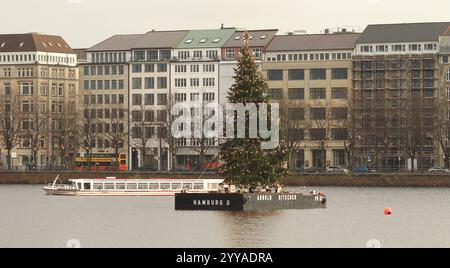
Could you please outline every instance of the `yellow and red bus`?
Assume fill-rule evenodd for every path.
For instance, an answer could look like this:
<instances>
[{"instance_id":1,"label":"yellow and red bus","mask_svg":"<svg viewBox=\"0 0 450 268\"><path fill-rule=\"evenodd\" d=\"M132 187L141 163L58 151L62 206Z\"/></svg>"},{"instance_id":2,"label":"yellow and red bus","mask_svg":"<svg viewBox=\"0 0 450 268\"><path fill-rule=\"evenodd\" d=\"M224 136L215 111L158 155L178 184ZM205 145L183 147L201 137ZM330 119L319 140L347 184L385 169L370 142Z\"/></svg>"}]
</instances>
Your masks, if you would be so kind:
<instances>
[{"instance_id":1,"label":"yellow and red bus","mask_svg":"<svg viewBox=\"0 0 450 268\"><path fill-rule=\"evenodd\" d=\"M89 158L91 164L90 171L127 171L127 159L126 154L119 154L119 157L116 157L116 154L83 154L85 155L78 154L75 160L75 171L89 171ZM116 163L118 159L119 164Z\"/></svg>"}]
</instances>

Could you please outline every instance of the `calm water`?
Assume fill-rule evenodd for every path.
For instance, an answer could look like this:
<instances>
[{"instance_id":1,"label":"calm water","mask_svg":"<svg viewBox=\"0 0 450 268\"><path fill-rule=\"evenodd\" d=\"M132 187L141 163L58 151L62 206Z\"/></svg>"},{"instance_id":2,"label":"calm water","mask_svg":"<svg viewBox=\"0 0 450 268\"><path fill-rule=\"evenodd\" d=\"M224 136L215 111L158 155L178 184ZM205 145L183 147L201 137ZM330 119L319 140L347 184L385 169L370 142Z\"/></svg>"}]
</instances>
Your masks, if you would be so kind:
<instances>
[{"instance_id":1,"label":"calm water","mask_svg":"<svg viewBox=\"0 0 450 268\"><path fill-rule=\"evenodd\" d=\"M328 210L305 210L247 213L209 212L178 212L173 209L173 198L147 197L103 197L57 197L45 196L40 186L0 186L0 247L65 247L69 239L78 239L83 247L337 247L366 247L368 240L378 239L383 247L450 247L450 189L404 189L364 188L315 188L327 193L330 200ZM392 207L394 215L390 217L383 216L384 207Z\"/></svg>"}]
</instances>

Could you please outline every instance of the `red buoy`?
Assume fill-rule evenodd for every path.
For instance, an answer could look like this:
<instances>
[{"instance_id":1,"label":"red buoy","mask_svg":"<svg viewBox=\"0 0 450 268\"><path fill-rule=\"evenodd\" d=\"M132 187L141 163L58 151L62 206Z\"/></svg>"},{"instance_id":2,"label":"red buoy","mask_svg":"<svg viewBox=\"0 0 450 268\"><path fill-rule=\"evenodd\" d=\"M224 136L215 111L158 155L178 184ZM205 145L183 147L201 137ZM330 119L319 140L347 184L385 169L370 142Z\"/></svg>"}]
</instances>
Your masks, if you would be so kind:
<instances>
[{"instance_id":1,"label":"red buoy","mask_svg":"<svg viewBox=\"0 0 450 268\"><path fill-rule=\"evenodd\" d=\"M392 215L392 209L390 208L386 208L384 209L384 213L387 217L388 216Z\"/></svg>"}]
</instances>

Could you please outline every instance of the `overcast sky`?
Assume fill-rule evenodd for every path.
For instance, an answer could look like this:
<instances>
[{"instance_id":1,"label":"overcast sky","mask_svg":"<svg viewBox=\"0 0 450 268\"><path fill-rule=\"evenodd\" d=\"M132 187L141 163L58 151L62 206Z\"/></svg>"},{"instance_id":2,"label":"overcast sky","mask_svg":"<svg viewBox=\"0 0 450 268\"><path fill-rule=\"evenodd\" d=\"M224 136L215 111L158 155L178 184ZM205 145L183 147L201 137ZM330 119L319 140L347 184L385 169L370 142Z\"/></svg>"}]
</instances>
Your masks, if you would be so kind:
<instances>
[{"instance_id":1,"label":"overcast sky","mask_svg":"<svg viewBox=\"0 0 450 268\"><path fill-rule=\"evenodd\" d=\"M0 33L15 33L38 32L63 36L70 45L75 48L90 47L114 34L133 33L143 33L149 30L200 29L219 28L222 22L228 27L251 28L277 28L283 31L305 30L309 33L320 33L324 28L351 27L362 29L368 24L409 22L450 21L450 0L442 0L421 1L415 0L32 0L31 0L0 0Z\"/></svg>"}]
</instances>

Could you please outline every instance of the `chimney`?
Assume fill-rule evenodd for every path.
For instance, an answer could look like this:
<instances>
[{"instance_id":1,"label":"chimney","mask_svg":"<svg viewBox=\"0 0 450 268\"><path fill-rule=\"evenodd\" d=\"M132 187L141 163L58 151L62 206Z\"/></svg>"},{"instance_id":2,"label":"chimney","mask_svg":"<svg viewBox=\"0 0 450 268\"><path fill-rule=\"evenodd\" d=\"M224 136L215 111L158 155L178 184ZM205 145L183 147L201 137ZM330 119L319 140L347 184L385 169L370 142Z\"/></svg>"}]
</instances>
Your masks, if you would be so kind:
<instances>
[{"instance_id":1,"label":"chimney","mask_svg":"<svg viewBox=\"0 0 450 268\"><path fill-rule=\"evenodd\" d=\"M329 34L330 33L330 29L326 28L328 29L325 29L325 34Z\"/></svg>"}]
</instances>

